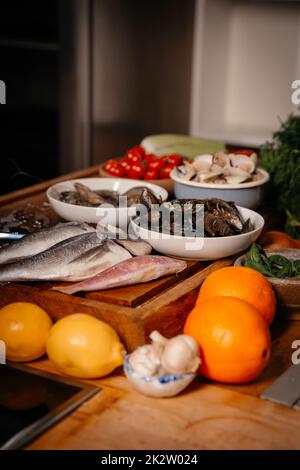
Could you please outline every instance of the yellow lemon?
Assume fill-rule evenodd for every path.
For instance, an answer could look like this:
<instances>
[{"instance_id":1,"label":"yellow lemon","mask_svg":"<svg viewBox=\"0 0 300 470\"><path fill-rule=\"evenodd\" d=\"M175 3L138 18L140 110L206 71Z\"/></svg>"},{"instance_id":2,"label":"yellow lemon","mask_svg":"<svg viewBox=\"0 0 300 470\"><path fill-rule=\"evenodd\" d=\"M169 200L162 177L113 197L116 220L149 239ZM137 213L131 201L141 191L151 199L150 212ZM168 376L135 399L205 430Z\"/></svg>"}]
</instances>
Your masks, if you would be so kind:
<instances>
[{"instance_id":1,"label":"yellow lemon","mask_svg":"<svg viewBox=\"0 0 300 470\"><path fill-rule=\"evenodd\" d=\"M0 340L4 341L6 348L6 356L8 360L20 362L25 362L34 360L45 354L46 350L46 341L53 322L45 310L34 304L25 302L15 302L7 305L0 310Z\"/></svg>"},{"instance_id":2,"label":"yellow lemon","mask_svg":"<svg viewBox=\"0 0 300 470\"><path fill-rule=\"evenodd\" d=\"M68 375L83 378L95 378L104 376L110 373L123 363L124 348L119 339L118 335L112 327L90 315L82 313L77 313L65 317L57 322L51 329L47 342L47 353L49 358L56 366L59 370Z\"/></svg>"}]
</instances>

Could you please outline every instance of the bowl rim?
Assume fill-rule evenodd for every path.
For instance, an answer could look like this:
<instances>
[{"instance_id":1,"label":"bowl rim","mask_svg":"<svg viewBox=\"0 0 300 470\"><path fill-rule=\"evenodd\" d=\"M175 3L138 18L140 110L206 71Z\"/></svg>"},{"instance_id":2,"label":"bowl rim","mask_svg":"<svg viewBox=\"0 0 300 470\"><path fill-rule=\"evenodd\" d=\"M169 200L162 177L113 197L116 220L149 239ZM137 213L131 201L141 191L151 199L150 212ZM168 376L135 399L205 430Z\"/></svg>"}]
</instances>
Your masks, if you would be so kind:
<instances>
[{"instance_id":1,"label":"bowl rim","mask_svg":"<svg viewBox=\"0 0 300 470\"><path fill-rule=\"evenodd\" d=\"M236 205L237 208L240 212L240 209L248 211L253 214L249 214L250 220L252 215L258 217L259 225L254 229L248 232L240 234L228 236L218 237L185 237L181 235L177 235L165 234L151 230L147 229L136 224L134 218L131 219L130 223L145 233L149 233L153 232L153 233L166 236L165 241L167 239L172 240L176 240L193 241L196 239L203 240L201 239L208 240L217 240L215 241L227 240L225 241L232 239L237 240L237 237L241 238L242 237L248 237L253 234L254 234L258 231L263 229L265 222L263 216L257 212L251 209ZM156 240L160 240L158 237Z\"/></svg>"},{"instance_id":2,"label":"bowl rim","mask_svg":"<svg viewBox=\"0 0 300 470\"><path fill-rule=\"evenodd\" d=\"M173 181L177 183L180 183L187 186L196 187L194 188L220 189L224 190L231 189L245 189L258 187L268 182L270 178L270 174L264 169L260 167L256 170L264 176L260 180L256 181L242 183L236 184L230 184L226 183L222 184L212 183L204 183L182 180L176 173L176 167L170 172L170 176Z\"/></svg>"},{"instance_id":3,"label":"bowl rim","mask_svg":"<svg viewBox=\"0 0 300 470\"><path fill-rule=\"evenodd\" d=\"M125 355L124 360L123 366L125 373L133 377L135 377L146 382L156 382L163 386L167 386L170 382L174 382L180 380L194 378L197 374L197 372L186 373L182 374L165 374L161 376L157 377L151 377L139 374L133 369L129 361L131 353ZM170 379L165 381L161 379L165 379L167 378Z\"/></svg>"},{"instance_id":4,"label":"bowl rim","mask_svg":"<svg viewBox=\"0 0 300 470\"><path fill-rule=\"evenodd\" d=\"M168 191L164 188L153 183L146 181L141 181L140 184L136 183L135 185L135 180L130 179L126 178L116 178L94 177L90 178L77 178L61 181L50 186L46 191L46 195L50 203L53 204L60 205L60 207L71 208L82 211L83 210L94 214L96 210L97 211L102 209L108 211L116 211L124 210L129 211L130 209L134 209L134 206L124 207L101 207L101 205L95 207L81 206L61 201L53 196L51 193L54 189L59 192L57 187L66 183L80 182L84 182L88 183L88 180L99 180L103 182L110 182L112 185L117 182L129 182L133 185L132 188L145 185L144 186L148 187L154 191L159 193L162 197L163 202L167 200L168 196Z\"/></svg>"},{"instance_id":5,"label":"bowl rim","mask_svg":"<svg viewBox=\"0 0 300 470\"><path fill-rule=\"evenodd\" d=\"M275 285L279 285L283 283L283 282L288 283L292 285L300 285L300 278L296 279L290 278L280 278L269 276L265 276L268 281ZM243 266L243 262L246 254L244 253L237 258L234 263L234 266ZM284 249L280 250L270 251L266 250L266 254L271 255L281 253L285 250L289 250L287 249Z\"/></svg>"}]
</instances>

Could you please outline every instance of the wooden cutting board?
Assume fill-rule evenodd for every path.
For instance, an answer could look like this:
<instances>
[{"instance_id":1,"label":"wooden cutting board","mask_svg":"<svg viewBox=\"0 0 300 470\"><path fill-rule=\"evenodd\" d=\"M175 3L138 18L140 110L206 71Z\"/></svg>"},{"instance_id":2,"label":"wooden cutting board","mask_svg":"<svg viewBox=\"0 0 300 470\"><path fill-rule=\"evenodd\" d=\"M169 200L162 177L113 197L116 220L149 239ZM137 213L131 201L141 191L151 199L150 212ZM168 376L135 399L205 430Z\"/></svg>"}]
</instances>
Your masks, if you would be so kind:
<instances>
[{"instance_id":1,"label":"wooden cutting board","mask_svg":"<svg viewBox=\"0 0 300 470\"><path fill-rule=\"evenodd\" d=\"M0 307L14 301L28 301L36 303L45 309L56 320L70 314L78 312L88 313L110 324L119 334L128 351L132 351L138 346L144 344L152 330L157 329L167 337L171 337L181 332L186 318L193 307L196 299L199 287L207 275L214 270L233 263L231 258L210 263L198 262L188 262L187 269L177 275L170 276L144 284L112 289L84 294L67 295L51 290L53 283L40 283L8 284L0 287ZM98 167L95 167L43 183L0 197L0 218L16 209L21 209L32 212L42 209L52 223L58 222L59 218L46 203L45 191L50 185L65 179L97 176Z\"/></svg>"},{"instance_id":2,"label":"wooden cutting board","mask_svg":"<svg viewBox=\"0 0 300 470\"><path fill-rule=\"evenodd\" d=\"M22 284L10 284L0 287L0 307L12 302L25 301L36 303L47 311L52 318L56 320L72 313L88 313L110 324L118 333L124 345L129 352L146 342L149 334L156 329L166 336L171 337L182 332L183 325L188 314L194 306L197 296L199 287L207 275L215 269L231 264L231 260L226 259L207 265L196 263L190 264L186 270L178 275L171 276L142 285L135 285L128 287L118 288L80 295L68 295L51 290L52 285L48 283Z\"/></svg>"}]
</instances>

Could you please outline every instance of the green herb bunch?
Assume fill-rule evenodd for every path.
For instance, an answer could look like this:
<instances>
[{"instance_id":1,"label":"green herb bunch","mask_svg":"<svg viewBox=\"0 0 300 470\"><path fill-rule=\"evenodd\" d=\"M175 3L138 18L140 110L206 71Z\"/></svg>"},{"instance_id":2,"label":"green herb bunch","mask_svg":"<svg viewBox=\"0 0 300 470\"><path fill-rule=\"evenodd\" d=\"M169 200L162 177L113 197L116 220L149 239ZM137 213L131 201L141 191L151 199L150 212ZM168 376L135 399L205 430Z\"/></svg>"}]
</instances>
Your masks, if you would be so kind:
<instances>
[{"instance_id":1,"label":"green herb bunch","mask_svg":"<svg viewBox=\"0 0 300 470\"><path fill-rule=\"evenodd\" d=\"M263 145L260 150L261 162L262 166L270 173L271 179L268 190L269 195L276 204L278 209L286 215L286 225L285 230L293 237L300 238L300 116L290 115L286 122L283 122L279 130L273 134L273 140Z\"/></svg>"},{"instance_id":2,"label":"green herb bunch","mask_svg":"<svg viewBox=\"0 0 300 470\"><path fill-rule=\"evenodd\" d=\"M264 275L270 277L283 278L281 279L290 278L300 278L300 259L290 259L286 257L279 254L267 255L261 246L257 244L253 243L248 251L245 256L244 266L254 269L260 272Z\"/></svg>"}]
</instances>

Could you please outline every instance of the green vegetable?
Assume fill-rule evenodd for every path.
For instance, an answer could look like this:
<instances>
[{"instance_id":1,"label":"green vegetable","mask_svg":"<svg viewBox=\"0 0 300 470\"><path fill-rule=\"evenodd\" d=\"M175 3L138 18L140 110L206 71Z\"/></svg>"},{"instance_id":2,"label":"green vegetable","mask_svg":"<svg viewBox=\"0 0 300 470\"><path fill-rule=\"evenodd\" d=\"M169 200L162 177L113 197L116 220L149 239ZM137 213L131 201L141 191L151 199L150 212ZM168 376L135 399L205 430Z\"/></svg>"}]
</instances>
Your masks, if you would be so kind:
<instances>
[{"instance_id":1,"label":"green vegetable","mask_svg":"<svg viewBox=\"0 0 300 470\"><path fill-rule=\"evenodd\" d=\"M185 135L173 134L159 134L157 135L153 135L146 137L142 140L141 145L146 149L148 153L153 153L157 155L163 155L173 153L181 154L189 158L193 158L199 154L208 153L214 153L225 149L225 143L198 138Z\"/></svg>"},{"instance_id":2,"label":"green vegetable","mask_svg":"<svg viewBox=\"0 0 300 470\"><path fill-rule=\"evenodd\" d=\"M286 122L282 123L280 129L273 134L273 140L263 145L260 150L261 162L262 166L270 173L271 177L268 189L269 196L273 203L275 203L277 208L286 215L286 231L295 238L300 238L300 193L299 189L300 183L300 116L290 115Z\"/></svg>"},{"instance_id":3,"label":"green vegetable","mask_svg":"<svg viewBox=\"0 0 300 470\"><path fill-rule=\"evenodd\" d=\"M300 259L296 260L290 259L278 254L268 256L260 245L253 243L248 251L245 256L245 260L243 264L245 266L256 270L268 277L273 277L285 279L286 278L291 278L300 277Z\"/></svg>"}]
</instances>

